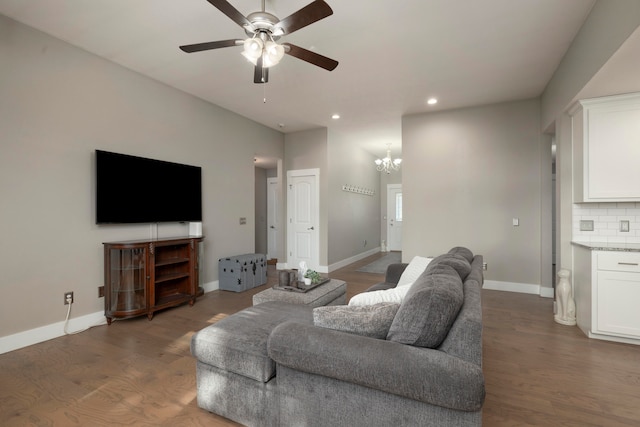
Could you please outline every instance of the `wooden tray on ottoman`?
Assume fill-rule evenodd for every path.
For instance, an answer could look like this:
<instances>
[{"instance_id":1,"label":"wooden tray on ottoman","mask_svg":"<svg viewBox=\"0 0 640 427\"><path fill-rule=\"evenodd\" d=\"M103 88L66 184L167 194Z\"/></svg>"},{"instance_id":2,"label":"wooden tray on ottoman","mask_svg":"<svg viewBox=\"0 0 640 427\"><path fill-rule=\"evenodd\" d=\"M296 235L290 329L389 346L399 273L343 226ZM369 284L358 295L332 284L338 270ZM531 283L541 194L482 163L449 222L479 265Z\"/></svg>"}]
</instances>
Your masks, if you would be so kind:
<instances>
[{"instance_id":1,"label":"wooden tray on ottoman","mask_svg":"<svg viewBox=\"0 0 640 427\"><path fill-rule=\"evenodd\" d=\"M284 286L280 286L279 284L273 285L273 289L285 291L305 293L321 285L330 281L330 278L324 278L323 280L317 283L313 283L309 285L305 285L304 282L296 281L295 286L291 285Z\"/></svg>"},{"instance_id":2,"label":"wooden tray on ottoman","mask_svg":"<svg viewBox=\"0 0 640 427\"><path fill-rule=\"evenodd\" d=\"M275 286L253 295L253 305L271 301L281 301L299 304L305 304L314 307L333 305L346 304L346 282L335 279L330 279L326 282L313 287L303 292L290 290L288 291L277 289Z\"/></svg>"}]
</instances>

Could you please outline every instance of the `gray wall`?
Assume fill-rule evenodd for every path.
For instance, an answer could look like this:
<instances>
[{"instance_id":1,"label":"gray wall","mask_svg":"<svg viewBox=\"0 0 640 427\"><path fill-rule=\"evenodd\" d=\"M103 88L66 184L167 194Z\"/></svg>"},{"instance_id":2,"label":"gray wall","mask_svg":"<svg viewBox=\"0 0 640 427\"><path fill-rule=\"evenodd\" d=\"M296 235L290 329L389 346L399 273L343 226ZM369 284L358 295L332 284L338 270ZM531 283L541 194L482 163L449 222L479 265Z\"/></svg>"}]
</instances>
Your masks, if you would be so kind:
<instances>
[{"instance_id":1,"label":"gray wall","mask_svg":"<svg viewBox=\"0 0 640 427\"><path fill-rule=\"evenodd\" d=\"M329 269L335 264L358 256L379 246L380 236L380 222L379 209L380 203L379 174L374 167L374 156L358 147L353 141L348 141L341 133L323 128L293 133L285 135L285 171L318 168L320 173L320 265ZM342 184L354 185L375 190L375 196L366 196L342 191Z\"/></svg>"},{"instance_id":2,"label":"gray wall","mask_svg":"<svg viewBox=\"0 0 640 427\"><path fill-rule=\"evenodd\" d=\"M490 266L485 277L490 280L541 285L540 269L541 261L541 197L551 197L551 189L541 191L541 168L540 105L538 99L516 102L428 114L405 116L403 120L403 189L404 199L403 260L408 261L415 255L437 255L457 245L466 246L483 255ZM519 218L520 226L512 227L512 218Z\"/></svg>"},{"instance_id":3,"label":"gray wall","mask_svg":"<svg viewBox=\"0 0 640 427\"><path fill-rule=\"evenodd\" d=\"M380 199L380 173L376 171L374 162L375 156L365 151L356 144L348 140L343 134L332 130L329 134L328 146L329 162L329 182L328 193L330 202L328 206L329 213L328 230L328 265L334 264L380 246L380 217L379 213ZM342 191L343 184L374 190L376 194L372 196Z\"/></svg>"},{"instance_id":4,"label":"gray wall","mask_svg":"<svg viewBox=\"0 0 640 427\"><path fill-rule=\"evenodd\" d=\"M572 225L572 181L573 165L571 121L566 112L584 89L594 80L600 79L600 83L595 87L604 87L602 80L608 79L597 74L603 67L640 26L640 2L636 0L598 0L561 62L541 97L541 128L554 134L557 147L556 174L556 245L558 268L573 270ZM616 85L617 93L638 91L637 78L627 87ZM613 94L605 90L599 91L591 87L588 96L593 97ZM619 75L633 75L637 70L618 70ZM637 58L638 53L632 50L627 53ZM626 61L618 58L618 65Z\"/></svg>"},{"instance_id":5,"label":"gray wall","mask_svg":"<svg viewBox=\"0 0 640 427\"><path fill-rule=\"evenodd\" d=\"M611 56L640 25L640 0L598 0L566 53L541 97L542 103L542 129L554 129L554 123L566 110L573 99L579 92L592 78L597 71L608 61Z\"/></svg>"},{"instance_id":6,"label":"gray wall","mask_svg":"<svg viewBox=\"0 0 640 427\"><path fill-rule=\"evenodd\" d=\"M99 226L95 225L94 177L96 148L200 166L203 170L203 229L206 237L203 282L217 281L217 258L254 251L254 154L259 151L281 159L284 154L284 138L282 134L220 108L156 82L8 19L0 15L0 127L2 134L0 145L0 272L0 288L4 294L0 301L0 337L63 321L66 313L62 296L65 291L75 291L72 317L103 311L103 300L98 298L98 286L103 284L103 241L146 238L156 234L156 228L149 225ZM160 224L156 235L163 237L188 233L185 224ZM130 191L144 192L145 183L131 183ZM247 217L247 226L239 225L238 217Z\"/></svg>"}]
</instances>

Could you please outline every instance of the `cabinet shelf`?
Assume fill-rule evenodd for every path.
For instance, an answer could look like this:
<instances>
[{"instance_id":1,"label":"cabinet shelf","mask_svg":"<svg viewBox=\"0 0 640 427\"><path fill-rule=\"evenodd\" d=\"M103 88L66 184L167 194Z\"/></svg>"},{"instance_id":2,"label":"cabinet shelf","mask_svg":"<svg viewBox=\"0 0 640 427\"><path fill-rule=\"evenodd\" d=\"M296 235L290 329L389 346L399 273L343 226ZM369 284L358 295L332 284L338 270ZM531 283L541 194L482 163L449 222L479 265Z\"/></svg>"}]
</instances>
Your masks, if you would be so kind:
<instances>
[{"instance_id":1,"label":"cabinet shelf","mask_svg":"<svg viewBox=\"0 0 640 427\"><path fill-rule=\"evenodd\" d=\"M105 316L109 325L113 318L127 318L145 315L151 320L155 311L187 303L193 304L200 293L198 273L198 244L204 239L200 237L177 238L104 243L105 269Z\"/></svg>"},{"instance_id":2,"label":"cabinet shelf","mask_svg":"<svg viewBox=\"0 0 640 427\"><path fill-rule=\"evenodd\" d=\"M172 258L159 261L156 262L154 266L159 267L171 265L175 265L184 263L188 263L191 259L187 257L188 258Z\"/></svg>"},{"instance_id":3,"label":"cabinet shelf","mask_svg":"<svg viewBox=\"0 0 640 427\"><path fill-rule=\"evenodd\" d=\"M165 274L160 276L156 276L155 281L156 284L170 281L183 278L185 277L189 277L190 273L188 272L184 272L186 273L179 273Z\"/></svg>"},{"instance_id":4,"label":"cabinet shelf","mask_svg":"<svg viewBox=\"0 0 640 427\"><path fill-rule=\"evenodd\" d=\"M186 299L191 299L193 295L187 294L175 294L170 296L164 297L159 299L156 304L156 309L161 309L167 306L171 305L175 305L175 303L181 302Z\"/></svg>"}]
</instances>

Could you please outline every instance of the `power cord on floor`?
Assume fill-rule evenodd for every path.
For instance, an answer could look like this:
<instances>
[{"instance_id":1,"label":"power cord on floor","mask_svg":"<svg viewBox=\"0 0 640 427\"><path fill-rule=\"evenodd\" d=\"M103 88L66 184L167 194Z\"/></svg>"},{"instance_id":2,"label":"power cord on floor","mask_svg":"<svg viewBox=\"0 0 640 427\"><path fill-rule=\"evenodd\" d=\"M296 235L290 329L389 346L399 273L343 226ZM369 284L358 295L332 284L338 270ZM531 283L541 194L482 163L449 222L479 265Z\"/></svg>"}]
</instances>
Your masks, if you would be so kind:
<instances>
[{"instance_id":1,"label":"power cord on floor","mask_svg":"<svg viewBox=\"0 0 640 427\"><path fill-rule=\"evenodd\" d=\"M67 298L68 307L66 317L65 319L64 330L65 335L71 335L80 333L97 326L101 325L103 323L98 323L87 327L83 329L71 332L68 331L68 326L70 315L71 307L73 303L72 302L70 298Z\"/></svg>"}]
</instances>

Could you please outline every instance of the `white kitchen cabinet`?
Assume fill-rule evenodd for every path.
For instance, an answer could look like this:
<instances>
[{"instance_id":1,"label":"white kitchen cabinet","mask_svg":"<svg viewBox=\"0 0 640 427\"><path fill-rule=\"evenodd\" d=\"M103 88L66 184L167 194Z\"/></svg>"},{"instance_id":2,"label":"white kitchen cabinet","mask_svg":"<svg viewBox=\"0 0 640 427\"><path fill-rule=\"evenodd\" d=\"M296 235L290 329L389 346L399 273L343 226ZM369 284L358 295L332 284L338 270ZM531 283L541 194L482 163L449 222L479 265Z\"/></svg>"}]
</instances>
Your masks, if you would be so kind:
<instances>
[{"instance_id":1,"label":"white kitchen cabinet","mask_svg":"<svg viewBox=\"0 0 640 427\"><path fill-rule=\"evenodd\" d=\"M640 201L640 127L640 93L629 94L582 100L577 103L570 112L572 118L574 161L574 201L578 203L583 202L619 202Z\"/></svg>"},{"instance_id":2,"label":"white kitchen cabinet","mask_svg":"<svg viewBox=\"0 0 640 427\"><path fill-rule=\"evenodd\" d=\"M608 340L640 344L640 252L605 251L593 250L579 246L574 246L574 296L576 304L576 314L578 327L589 337Z\"/></svg>"}]
</instances>

